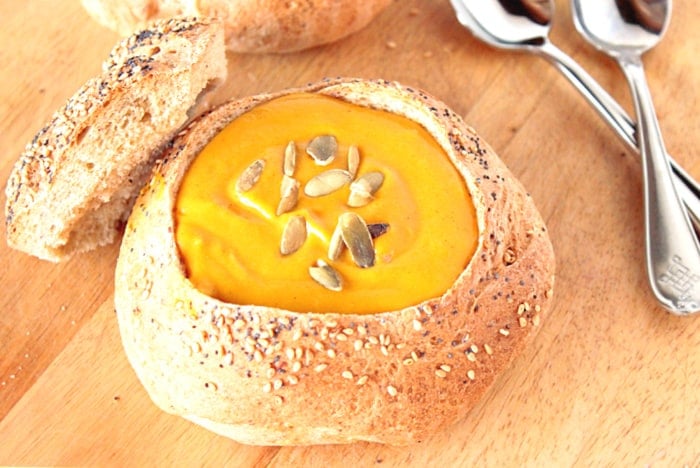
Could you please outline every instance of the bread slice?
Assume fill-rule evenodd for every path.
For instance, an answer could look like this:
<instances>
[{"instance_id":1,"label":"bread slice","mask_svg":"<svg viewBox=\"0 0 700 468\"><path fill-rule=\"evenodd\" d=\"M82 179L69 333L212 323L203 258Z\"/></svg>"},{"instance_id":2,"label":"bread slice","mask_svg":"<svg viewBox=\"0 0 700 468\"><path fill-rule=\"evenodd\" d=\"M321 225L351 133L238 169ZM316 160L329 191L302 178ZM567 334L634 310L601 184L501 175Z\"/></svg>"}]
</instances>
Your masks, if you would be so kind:
<instances>
[{"instance_id":1,"label":"bread slice","mask_svg":"<svg viewBox=\"0 0 700 468\"><path fill-rule=\"evenodd\" d=\"M124 35L130 33L153 19L179 15L187 15L219 18L224 22L227 48L235 52L292 52L335 41L361 29L393 1L391 0L342 0L338 1L318 0L308 0L301 2L293 2L282 0L210 0L202 2L194 2L190 0L133 0L125 1L103 0L82 0L83 6L90 16L101 24Z\"/></svg>"},{"instance_id":2,"label":"bread slice","mask_svg":"<svg viewBox=\"0 0 700 468\"><path fill-rule=\"evenodd\" d=\"M201 111L203 96L225 79L227 71L222 24L218 21L178 18L158 22L120 42L104 64L102 76L91 79L56 113L27 146L14 167L6 187L7 202L5 211L8 245L46 260L60 261L74 254L113 242L131 209L134 199L150 174L153 165L166 145L191 116Z\"/></svg>"},{"instance_id":3,"label":"bread slice","mask_svg":"<svg viewBox=\"0 0 700 468\"><path fill-rule=\"evenodd\" d=\"M551 305L555 263L548 232L531 198L490 147L443 103L421 91L388 82L339 79L313 84L306 87L229 102L198 119L180 133L142 192L125 229L115 277L115 306L125 353L147 391L159 407L240 442L258 445L293 445L368 441L402 445L421 441L463 418L539 330ZM179 186L192 160L223 127L254 105L293 92L319 93L366 107L380 109L404 116L423 126L437 141L463 178L475 206L479 230L478 245L466 268L442 295L403 309L371 314L303 313L256 305L226 303L197 291L187 277L174 237L174 207ZM440 258L424 273L440 268Z\"/></svg>"}]
</instances>

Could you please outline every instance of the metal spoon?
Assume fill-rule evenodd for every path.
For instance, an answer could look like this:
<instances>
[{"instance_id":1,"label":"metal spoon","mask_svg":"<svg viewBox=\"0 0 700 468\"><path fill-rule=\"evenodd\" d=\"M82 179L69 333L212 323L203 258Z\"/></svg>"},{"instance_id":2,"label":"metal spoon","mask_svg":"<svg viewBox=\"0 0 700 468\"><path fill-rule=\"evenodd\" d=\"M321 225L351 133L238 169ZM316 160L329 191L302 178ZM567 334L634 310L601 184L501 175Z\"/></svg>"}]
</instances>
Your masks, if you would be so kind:
<instances>
[{"instance_id":1,"label":"metal spoon","mask_svg":"<svg viewBox=\"0 0 700 468\"><path fill-rule=\"evenodd\" d=\"M576 28L591 43L617 60L630 85L638 118L639 143L644 172L647 260L647 267L652 288L658 300L672 312L687 313L700 307L700 246L672 181L670 167L644 71L641 55L659 42L669 23L671 0L571 0ZM683 279L686 283L682 286L670 278L680 270L684 271ZM654 3L654 9L645 9L655 20L650 22L647 15L640 14L640 8Z\"/></svg>"},{"instance_id":2,"label":"metal spoon","mask_svg":"<svg viewBox=\"0 0 700 468\"><path fill-rule=\"evenodd\" d=\"M638 152L635 123L615 100L580 66L571 58L550 42L548 38L553 10L552 0L450 0L459 21L478 38L493 46L506 49L530 52L542 57L555 66L592 105L597 112L617 133L630 149ZM700 186L675 161L671 160L676 186L699 232L700 230Z\"/></svg>"}]
</instances>

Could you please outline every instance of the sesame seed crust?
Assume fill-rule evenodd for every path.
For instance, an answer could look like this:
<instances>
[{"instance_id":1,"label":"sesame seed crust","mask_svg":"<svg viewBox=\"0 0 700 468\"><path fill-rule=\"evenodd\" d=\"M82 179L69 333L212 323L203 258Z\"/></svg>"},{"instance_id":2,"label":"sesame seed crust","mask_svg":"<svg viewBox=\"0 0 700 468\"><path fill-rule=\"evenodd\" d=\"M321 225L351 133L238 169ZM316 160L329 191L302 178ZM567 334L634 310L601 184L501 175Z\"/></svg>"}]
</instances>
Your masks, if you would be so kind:
<instances>
[{"instance_id":1,"label":"sesame seed crust","mask_svg":"<svg viewBox=\"0 0 700 468\"><path fill-rule=\"evenodd\" d=\"M488 146L449 108L424 92L385 81L334 79L279 93L256 96L226 104L192 123L176 138L137 201L126 228L116 273L115 304L127 357L156 405L240 442L261 445L294 445L350 442L360 440L402 445L422 440L461 419L531 340L550 307L554 277L554 258L547 231L530 197ZM255 105L281 95L300 91L321 93L364 106L400 114L422 124L441 145L463 177L475 204L480 235L476 252L460 277L442 296L404 309L368 315L301 313L265 307L224 303L196 291L186 278L173 237L172 213L178 186L191 160L227 123ZM217 391L202 392L202 382L215 382ZM146 284L151 292L145 299L141 293Z\"/></svg>"},{"instance_id":2,"label":"sesame seed crust","mask_svg":"<svg viewBox=\"0 0 700 468\"><path fill-rule=\"evenodd\" d=\"M131 0L127 2L110 0L81 0L85 10L99 23L126 36L154 19L183 15L202 17L217 17L224 21L227 47L231 51L248 53L289 52L304 49L337 40L362 28L391 3L391 0L340 1L308 0L291 2L248 0L224 1L160 0Z\"/></svg>"},{"instance_id":3,"label":"sesame seed crust","mask_svg":"<svg viewBox=\"0 0 700 468\"><path fill-rule=\"evenodd\" d=\"M196 105L210 82L223 81L226 74L226 61L223 43L223 28L219 22L186 18L178 18L156 23L118 43L102 66L102 74L87 81L49 120L26 147L16 163L7 182L5 216L8 244L12 247L46 260L57 261L67 259L73 254L113 242L128 216L138 192L148 179L152 167L163 148L187 121L189 113Z\"/></svg>"}]
</instances>

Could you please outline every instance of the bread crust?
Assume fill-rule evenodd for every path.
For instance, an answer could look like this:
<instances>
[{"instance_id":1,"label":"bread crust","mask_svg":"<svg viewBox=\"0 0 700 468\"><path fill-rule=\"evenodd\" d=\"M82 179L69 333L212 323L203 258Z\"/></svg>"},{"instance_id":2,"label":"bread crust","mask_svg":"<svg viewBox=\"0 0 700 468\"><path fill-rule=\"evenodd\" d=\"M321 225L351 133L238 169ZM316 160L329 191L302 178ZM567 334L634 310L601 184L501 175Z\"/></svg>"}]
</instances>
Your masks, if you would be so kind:
<instances>
[{"instance_id":1,"label":"bread crust","mask_svg":"<svg viewBox=\"0 0 700 468\"><path fill-rule=\"evenodd\" d=\"M369 441L400 445L421 441L464 416L533 337L550 306L554 276L554 256L544 223L527 193L486 143L447 106L424 92L389 82L337 79L283 92L252 97L226 104L198 119L178 135L141 194L127 224L116 271L115 304L124 348L131 364L154 402L161 408L240 442L258 445L293 445ZM194 156L230 121L257 104L284 94L298 91L321 93L357 104L400 114L423 125L444 149L463 177L476 207L479 230L478 247L468 266L444 295L404 309L371 315L299 313L266 307L225 303L198 292L187 279L174 239L173 209L180 182Z\"/></svg>"},{"instance_id":2,"label":"bread crust","mask_svg":"<svg viewBox=\"0 0 700 468\"><path fill-rule=\"evenodd\" d=\"M393 0L301 0L297 1L277 0L124 0L120 1L104 0L81 0L85 10L99 23L124 35L128 34L154 19L181 15L220 18L225 24L227 48L234 52L270 53L292 52L335 41L362 29Z\"/></svg>"},{"instance_id":3,"label":"bread crust","mask_svg":"<svg viewBox=\"0 0 700 468\"><path fill-rule=\"evenodd\" d=\"M7 202L5 212L8 245L49 261L65 260L75 253L111 243L120 231L136 196L147 180L152 167L163 148L189 119L212 84L223 81L227 73L222 24L218 21L179 18L155 23L117 44L103 65L103 73L82 86L36 135L20 156L8 180L6 188Z\"/></svg>"}]
</instances>

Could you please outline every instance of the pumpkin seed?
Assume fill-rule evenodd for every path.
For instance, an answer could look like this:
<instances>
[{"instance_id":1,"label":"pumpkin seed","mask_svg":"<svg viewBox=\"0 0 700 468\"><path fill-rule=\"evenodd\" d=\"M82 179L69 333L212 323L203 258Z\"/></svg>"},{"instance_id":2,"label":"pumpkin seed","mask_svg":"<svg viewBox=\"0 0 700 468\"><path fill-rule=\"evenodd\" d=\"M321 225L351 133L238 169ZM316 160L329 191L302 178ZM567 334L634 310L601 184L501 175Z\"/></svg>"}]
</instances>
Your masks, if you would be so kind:
<instances>
[{"instance_id":1,"label":"pumpkin seed","mask_svg":"<svg viewBox=\"0 0 700 468\"><path fill-rule=\"evenodd\" d=\"M331 193L341 188L352 180L350 175L347 171L339 169L330 169L315 176L308 181L305 186L304 191L305 194L310 197L320 197Z\"/></svg>"},{"instance_id":2,"label":"pumpkin seed","mask_svg":"<svg viewBox=\"0 0 700 468\"><path fill-rule=\"evenodd\" d=\"M325 262L319 259L314 266L309 267L309 274L315 281L325 288L336 292L342 290L342 280L338 272Z\"/></svg>"},{"instance_id":3,"label":"pumpkin seed","mask_svg":"<svg viewBox=\"0 0 700 468\"><path fill-rule=\"evenodd\" d=\"M290 141L285 149L283 164L283 171L285 176L292 177L295 171L297 154L296 150L296 146L294 141Z\"/></svg>"},{"instance_id":4,"label":"pumpkin seed","mask_svg":"<svg viewBox=\"0 0 700 468\"><path fill-rule=\"evenodd\" d=\"M348 171L354 180L356 176L359 168L360 158L358 147L352 144L348 149L347 160Z\"/></svg>"},{"instance_id":5,"label":"pumpkin seed","mask_svg":"<svg viewBox=\"0 0 700 468\"><path fill-rule=\"evenodd\" d=\"M332 234L329 243L328 254L329 260L335 261L339 259L342 253L344 248L344 244L341 231L340 224L338 223L335 228Z\"/></svg>"},{"instance_id":6,"label":"pumpkin seed","mask_svg":"<svg viewBox=\"0 0 700 468\"><path fill-rule=\"evenodd\" d=\"M375 194L382 185L384 181L384 175L378 171L374 171L363 174L352 183L350 187L351 191L364 192L368 193L371 195Z\"/></svg>"},{"instance_id":7,"label":"pumpkin seed","mask_svg":"<svg viewBox=\"0 0 700 468\"><path fill-rule=\"evenodd\" d=\"M283 174L280 190L280 201L276 211L276 215L279 216L294 209L298 202L300 183L292 177Z\"/></svg>"},{"instance_id":8,"label":"pumpkin seed","mask_svg":"<svg viewBox=\"0 0 700 468\"><path fill-rule=\"evenodd\" d=\"M250 164L243 172L238 179L236 185L236 190L239 192L246 192L252 189L254 185L258 182L265 166L265 160L259 159Z\"/></svg>"},{"instance_id":9,"label":"pumpkin seed","mask_svg":"<svg viewBox=\"0 0 700 468\"><path fill-rule=\"evenodd\" d=\"M295 215L290 218L285 226L282 235L280 247L280 251L282 255L288 255L297 251L304 243L307 237L307 232L306 221L304 217L300 215Z\"/></svg>"},{"instance_id":10,"label":"pumpkin seed","mask_svg":"<svg viewBox=\"0 0 700 468\"><path fill-rule=\"evenodd\" d=\"M368 204L373 200L373 196L367 192L363 191L351 190L347 201L347 205L354 208L360 207L364 206Z\"/></svg>"},{"instance_id":11,"label":"pumpkin seed","mask_svg":"<svg viewBox=\"0 0 700 468\"><path fill-rule=\"evenodd\" d=\"M363 268L372 267L375 262L375 253L371 235L365 222L358 214L351 212L347 212L340 215L339 222L342 238L350 252L353 260L359 267Z\"/></svg>"},{"instance_id":12,"label":"pumpkin seed","mask_svg":"<svg viewBox=\"0 0 700 468\"><path fill-rule=\"evenodd\" d=\"M373 195L381 186L384 180L384 176L381 172L373 171L362 175L350 184L350 192L347 203L351 207L361 207L366 205L373 200Z\"/></svg>"},{"instance_id":13,"label":"pumpkin seed","mask_svg":"<svg viewBox=\"0 0 700 468\"><path fill-rule=\"evenodd\" d=\"M374 223L366 225L371 236L373 240L389 231L390 225L386 223Z\"/></svg>"},{"instance_id":14,"label":"pumpkin seed","mask_svg":"<svg viewBox=\"0 0 700 468\"><path fill-rule=\"evenodd\" d=\"M324 166L328 165L335 159L337 148L337 141L334 135L321 135L312 139L305 151L313 158L317 165Z\"/></svg>"}]
</instances>

